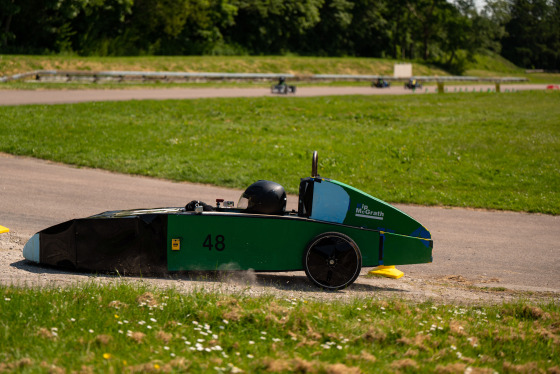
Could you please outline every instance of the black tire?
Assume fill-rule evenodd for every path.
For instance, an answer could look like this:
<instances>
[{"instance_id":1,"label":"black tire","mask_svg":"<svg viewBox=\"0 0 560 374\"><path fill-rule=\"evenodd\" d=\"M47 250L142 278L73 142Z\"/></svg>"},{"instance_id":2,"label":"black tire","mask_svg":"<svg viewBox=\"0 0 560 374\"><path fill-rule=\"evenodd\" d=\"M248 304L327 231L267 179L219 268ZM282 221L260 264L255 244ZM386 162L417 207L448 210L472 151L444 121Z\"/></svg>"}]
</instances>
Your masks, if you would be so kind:
<instances>
[{"instance_id":1,"label":"black tire","mask_svg":"<svg viewBox=\"0 0 560 374\"><path fill-rule=\"evenodd\" d=\"M339 290L347 287L353 283L360 274L362 263L362 258L361 253L356 243L349 237L341 233L333 232L328 232L319 235L312 239L306 248L303 258L304 269L307 276L314 284L322 288L330 290Z\"/></svg>"}]
</instances>

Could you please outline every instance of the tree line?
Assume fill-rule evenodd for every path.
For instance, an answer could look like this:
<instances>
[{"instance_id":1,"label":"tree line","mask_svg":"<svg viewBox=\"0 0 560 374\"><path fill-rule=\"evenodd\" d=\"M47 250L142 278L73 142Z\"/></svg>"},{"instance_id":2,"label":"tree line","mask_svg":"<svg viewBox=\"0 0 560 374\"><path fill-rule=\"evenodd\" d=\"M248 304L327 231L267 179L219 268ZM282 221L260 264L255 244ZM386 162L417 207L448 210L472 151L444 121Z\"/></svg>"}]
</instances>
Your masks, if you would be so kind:
<instances>
[{"instance_id":1,"label":"tree line","mask_svg":"<svg viewBox=\"0 0 560 374\"><path fill-rule=\"evenodd\" d=\"M461 73L470 59L477 53L488 51L502 55L519 66L527 68L560 69L560 0L488 0L482 9L477 9L473 0L310 0L0 0L0 53L40 54L71 53L87 56L181 55L279 55L290 54L321 56L351 56L422 60Z\"/></svg>"}]
</instances>

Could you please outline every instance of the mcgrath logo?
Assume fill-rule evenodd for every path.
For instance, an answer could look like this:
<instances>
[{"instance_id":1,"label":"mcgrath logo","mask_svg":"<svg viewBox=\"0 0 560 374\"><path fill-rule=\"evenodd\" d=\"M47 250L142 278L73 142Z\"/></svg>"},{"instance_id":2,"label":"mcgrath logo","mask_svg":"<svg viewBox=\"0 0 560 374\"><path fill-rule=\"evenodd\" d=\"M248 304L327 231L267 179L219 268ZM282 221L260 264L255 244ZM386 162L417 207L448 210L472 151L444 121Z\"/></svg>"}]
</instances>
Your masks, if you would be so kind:
<instances>
[{"instance_id":1,"label":"mcgrath logo","mask_svg":"<svg viewBox=\"0 0 560 374\"><path fill-rule=\"evenodd\" d=\"M358 204L356 209L355 216L358 217L373 219L378 220L383 220L384 214L382 211L373 211L369 209L367 205L363 204Z\"/></svg>"}]
</instances>

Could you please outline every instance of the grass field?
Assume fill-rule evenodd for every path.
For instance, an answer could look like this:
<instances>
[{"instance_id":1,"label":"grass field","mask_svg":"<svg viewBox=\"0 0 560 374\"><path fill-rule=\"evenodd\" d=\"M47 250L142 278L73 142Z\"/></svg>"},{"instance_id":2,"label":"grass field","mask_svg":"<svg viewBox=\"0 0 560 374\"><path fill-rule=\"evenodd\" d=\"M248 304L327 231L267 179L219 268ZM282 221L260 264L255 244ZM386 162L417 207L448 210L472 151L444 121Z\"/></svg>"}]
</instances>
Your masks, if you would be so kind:
<instances>
[{"instance_id":1,"label":"grass field","mask_svg":"<svg viewBox=\"0 0 560 374\"><path fill-rule=\"evenodd\" d=\"M68 82L46 81L11 81L0 84L0 89L7 90L72 90L95 89L101 90L120 89L163 89L186 88L263 88L270 89L271 85L277 83L277 80L248 81L217 81L195 82L178 82L155 80L118 82L116 81L93 82L73 81ZM363 81L324 81L320 82L296 81L287 80L289 84L295 84L298 89L302 87L346 87L350 86L355 87L371 87L371 82Z\"/></svg>"},{"instance_id":2,"label":"grass field","mask_svg":"<svg viewBox=\"0 0 560 374\"><path fill-rule=\"evenodd\" d=\"M515 304L470 307L406 303L396 300L355 299L351 302L318 302L301 299L276 299L272 296L252 297L242 294L230 295L202 292L182 294L173 290L159 291L128 285L101 286L86 284L68 288L28 289L0 286L0 371L29 372L207 372L211 373L272 372L329 373L391 373L398 372L463 373L469 366L472 373L509 372L558 372L560 364L560 307L552 303L541 305Z\"/></svg>"},{"instance_id":3,"label":"grass field","mask_svg":"<svg viewBox=\"0 0 560 374\"><path fill-rule=\"evenodd\" d=\"M321 175L345 182L389 202L502 209L553 214L560 214L560 94L550 92L519 92L506 94L476 93L437 95L349 97L208 99L179 101L142 101L91 103L68 105L0 107L0 151L20 155L25 155L77 165L170 179L244 188L258 179L275 180L295 194L300 178L310 174L310 157L313 150L319 150Z\"/></svg>"},{"instance_id":4,"label":"grass field","mask_svg":"<svg viewBox=\"0 0 560 374\"><path fill-rule=\"evenodd\" d=\"M392 75L395 61L387 59L359 58L344 57L338 58L283 56L153 56L127 57L101 57L5 55L0 57L0 69L1 75L10 75L37 70L103 71L111 70L122 71L148 71L211 72L246 73L288 73L300 75L325 74L353 74L360 75L365 74ZM418 63L413 63L414 72L418 75L445 75L444 70Z\"/></svg>"}]
</instances>

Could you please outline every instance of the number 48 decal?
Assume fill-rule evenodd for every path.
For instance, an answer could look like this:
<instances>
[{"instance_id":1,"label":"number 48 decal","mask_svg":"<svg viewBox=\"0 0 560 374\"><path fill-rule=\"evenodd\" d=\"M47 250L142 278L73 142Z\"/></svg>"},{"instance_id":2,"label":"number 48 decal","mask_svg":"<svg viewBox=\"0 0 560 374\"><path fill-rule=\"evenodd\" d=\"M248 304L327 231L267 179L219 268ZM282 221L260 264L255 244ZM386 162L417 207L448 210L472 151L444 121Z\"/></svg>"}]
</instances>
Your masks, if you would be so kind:
<instances>
[{"instance_id":1,"label":"number 48 decal","mask_svg":"<svg viewBox=\"0 0 560 374\"><path fill-rule=\"evenodd\" d=\"M225 238L223 235L219 235L215 236L214 241L213 243L212 239L212 235L208 234L205 239L202 246L208 248L208 250L212 250L212 248L213 248L218 251L223 251L225 248Z\"/></svg>"}]
</instances>

